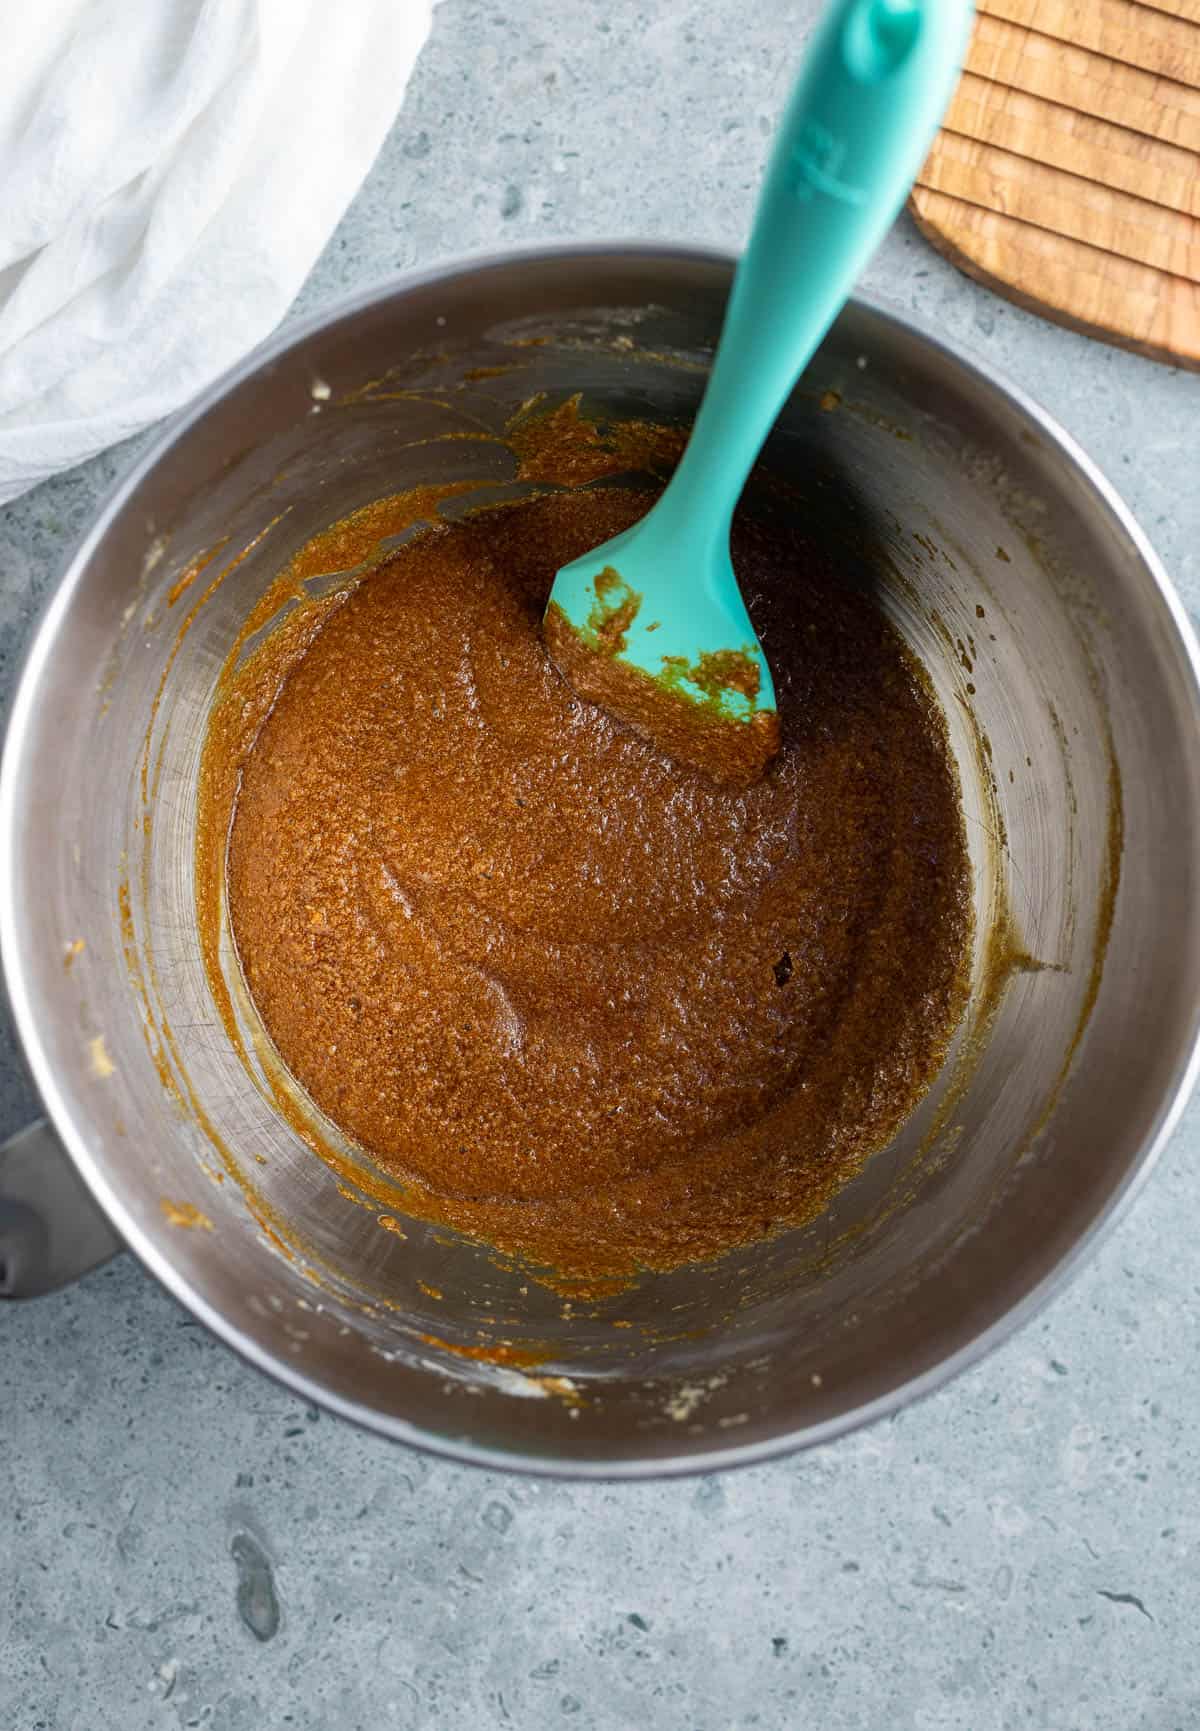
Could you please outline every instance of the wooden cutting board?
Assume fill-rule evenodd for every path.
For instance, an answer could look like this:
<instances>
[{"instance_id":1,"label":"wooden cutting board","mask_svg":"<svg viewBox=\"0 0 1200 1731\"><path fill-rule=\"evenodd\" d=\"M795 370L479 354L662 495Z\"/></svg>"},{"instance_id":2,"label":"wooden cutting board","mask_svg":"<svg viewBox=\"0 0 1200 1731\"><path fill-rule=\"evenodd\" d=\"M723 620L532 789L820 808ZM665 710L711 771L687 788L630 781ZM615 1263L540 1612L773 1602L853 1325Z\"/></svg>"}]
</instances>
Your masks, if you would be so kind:
<instances>
[{"instance_id":1,"label":"wooden cutting board","mask_svg":"<svg viewBox=\"0 0 1200 1731\"><path fill-rule=\"evenodd\" d=\"M977 0L978 15L962 81L911 196L910 207L923 234L962 270L1018 303L1080 330L1161 360L1200 369L1200 0Z\"/></svg>"}]
</instances>

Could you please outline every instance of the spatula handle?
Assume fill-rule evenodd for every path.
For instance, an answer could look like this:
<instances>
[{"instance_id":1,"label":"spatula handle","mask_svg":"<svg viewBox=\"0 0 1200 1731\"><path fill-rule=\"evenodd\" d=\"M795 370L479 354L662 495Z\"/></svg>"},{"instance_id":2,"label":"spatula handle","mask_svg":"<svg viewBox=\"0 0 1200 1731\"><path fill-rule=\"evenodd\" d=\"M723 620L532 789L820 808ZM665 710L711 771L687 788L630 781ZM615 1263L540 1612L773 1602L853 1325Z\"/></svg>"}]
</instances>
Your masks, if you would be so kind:
<instances>
[{"instance_id":1,"label":"spatula handle","mask_svg":"<svg viewBox=\"0 0 1200 1731\"><path fill-rule=\"evenodd\" d=\"M748 247L737 272L713 373L683 462L693 486L727 517L783 403L904 201L952 94L965 51L973 10L971 0L832 0L811 39L773 150Z\"/></svg>"}]
</instances>

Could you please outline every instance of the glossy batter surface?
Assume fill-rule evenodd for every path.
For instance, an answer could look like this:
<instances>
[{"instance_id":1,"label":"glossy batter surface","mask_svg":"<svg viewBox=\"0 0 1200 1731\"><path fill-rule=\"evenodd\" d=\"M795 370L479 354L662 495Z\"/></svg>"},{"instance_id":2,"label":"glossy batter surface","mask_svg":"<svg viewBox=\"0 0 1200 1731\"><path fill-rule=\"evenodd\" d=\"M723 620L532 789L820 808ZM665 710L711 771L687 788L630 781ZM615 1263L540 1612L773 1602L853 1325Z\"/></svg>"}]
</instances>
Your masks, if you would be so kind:
<instances>
[{"instance_id":1,"label":"glossy batter surface","mask_svg":"<svg viewBox=\"0 0 1200 1731\"><path fill-rule=\"evenodd\" d=\"M734 560L775 673L784 744L762 780L739 793L718 787L577 697L545 653L539 624L555 569L636 520L650 501L642 492L602 489L541 497L424 531L334 607L284 682L243 764L226 863L230 916L247 984L284 1062L323 1110L409 1188L410 1206L568 1274L626 1277L640 1266L671 1267L805 1220L898 1128L937 1071L962 1004L970 920L962 818L942 720L919 672L871 599L784 530L742 525Z\"/></svg>"}]
</instances>

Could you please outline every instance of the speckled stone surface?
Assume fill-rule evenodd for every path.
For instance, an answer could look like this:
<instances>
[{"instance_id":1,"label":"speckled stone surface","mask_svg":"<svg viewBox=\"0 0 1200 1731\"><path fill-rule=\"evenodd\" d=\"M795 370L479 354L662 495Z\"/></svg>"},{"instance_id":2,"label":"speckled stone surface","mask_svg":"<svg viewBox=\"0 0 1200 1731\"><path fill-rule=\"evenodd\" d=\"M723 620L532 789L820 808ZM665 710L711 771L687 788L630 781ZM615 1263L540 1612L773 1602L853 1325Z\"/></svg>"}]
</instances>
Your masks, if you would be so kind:
<instances>
[{"instance_id":1,"label":"speckled stone surface","mask_svg":"<svg viewBox=\"0 0 1200 1731\"><path fill-rule=\"evenodd\" d=\"M617 1488L491 1477L383 1445L305 1407L233 1359L125 1257L65 1294L0 1313L0 1723L4 1731L120 1731L199 1726L216 1731L563 1730L767 1731L1193 1731L1200 1723L1200 1388L1200 1113L1191 1111L1138 1205L1064 1297L1009 1346L922 1406L823 1451L722 1478ZM446 0L391 139L300 298L304 310L401 269L459 252L555 237L673 237L734 246L743 238L766 139L815 6L802 0L521 0ZM1200 380L1085 341L1013 309L956 275L901 221L869 271L872 288L1006 371L1057 415L1125 492L1194 609L1200 600L1195 439ZM0 686L6 693L40 601L102 492L136 454L135 441L0 512ZM0 1027L0 1131L14 1130L36 1107L5 1029Z\"/></svg>"}]
</instances>

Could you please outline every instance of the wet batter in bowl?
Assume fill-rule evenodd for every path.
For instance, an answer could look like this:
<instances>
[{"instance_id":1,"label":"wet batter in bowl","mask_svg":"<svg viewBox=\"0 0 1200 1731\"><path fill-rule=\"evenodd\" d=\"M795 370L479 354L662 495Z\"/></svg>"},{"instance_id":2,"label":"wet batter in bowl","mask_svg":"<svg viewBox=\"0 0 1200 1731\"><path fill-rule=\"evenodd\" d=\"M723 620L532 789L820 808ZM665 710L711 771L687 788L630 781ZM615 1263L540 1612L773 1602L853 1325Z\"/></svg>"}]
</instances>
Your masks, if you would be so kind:
<instances>
[{"instance_id":1,"label":"wet batter in bowl","mask_svg":"<svg viewBox=\"0 0 1200 1731\"><path fill-rule=\"evenodd\" d=\"M923 675L870 596L785 527L742 523L734 561L775 673L784 746L762 780L739 793L720 788L577 698L544 651L540 617L555 570L643 513L647 494L608 486L547 495L428 528L334 604L280 685L243 759L227 854L229 914L247 985L282 1060L322 1110L407 1188L407 1206L572 1276L613 1278L709 1256L811 1217L905 1119L937 1073L964 1001L970 915L964 825L943 721Z\"/></svg>"}]
</instances>

